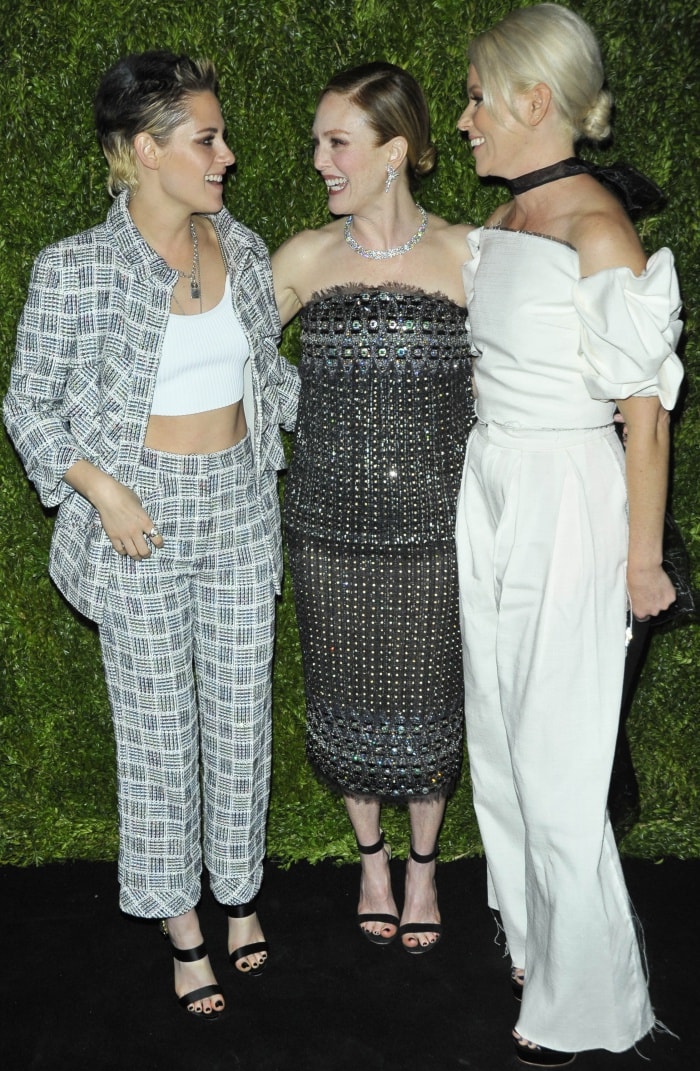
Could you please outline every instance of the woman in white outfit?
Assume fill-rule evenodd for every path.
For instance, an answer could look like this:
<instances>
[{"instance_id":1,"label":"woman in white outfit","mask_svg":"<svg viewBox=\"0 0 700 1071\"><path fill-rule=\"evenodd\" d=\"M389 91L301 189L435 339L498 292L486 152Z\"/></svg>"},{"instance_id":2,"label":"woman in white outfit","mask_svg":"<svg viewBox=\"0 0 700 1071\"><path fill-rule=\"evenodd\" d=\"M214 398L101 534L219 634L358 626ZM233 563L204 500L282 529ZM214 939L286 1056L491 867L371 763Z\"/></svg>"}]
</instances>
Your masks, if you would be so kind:
<instances>
[{"instance_id":1,"label":"woman in white outfit","mask_svg":"<svg viewBox=\"0 0 700 1071\"><path fill-rule=\"evenodd\" d=\"M660 565L669 450L669 419L683 374L674 349L680 333L678 289L671 252L664 248L647 260L623 206L573 154L577 139L601 140L609 132L610 105L597 42L585 22L560 5L544 4L514 12L471 44L467 107L457 125L469 138L478 175L503 177L514 196L468 239L471 255L463 273L472 332L478 422L469 439L458 508L457 531L466 691L467 734L476 808L488 862L490 905L501 913L511 959L513 990L523 1003L513 1034L517 1057L526 1064L563 1067L585 1048L623 1051L654 1025L632 914L605 805L619 716L627 631L635 618L646 619L674 602L674 588ZM627 423L627 449L624 455L612 423L616 405Z\"/></svg>"}]
</instances>

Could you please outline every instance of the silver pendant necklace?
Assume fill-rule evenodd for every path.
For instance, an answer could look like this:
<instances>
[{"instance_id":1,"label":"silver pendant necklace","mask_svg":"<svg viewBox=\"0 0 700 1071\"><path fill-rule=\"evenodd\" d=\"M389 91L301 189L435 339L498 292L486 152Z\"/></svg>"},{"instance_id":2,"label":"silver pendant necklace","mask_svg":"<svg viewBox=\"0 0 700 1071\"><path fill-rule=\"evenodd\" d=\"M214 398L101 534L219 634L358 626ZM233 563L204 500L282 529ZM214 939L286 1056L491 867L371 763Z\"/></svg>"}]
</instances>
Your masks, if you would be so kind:
<instances>
[{"instance_id":1,"label":"silver pendant necklace","mask_svg":"<svg viewBox=\"0 0 700 1071\"><path fill-rule=\"evenodd\" d=\"M351 249L363 257L374 260L384 260L403 255L408 252L420 241L424 234L427 226L427 213L420 205L416 205L421 217L421 223L415 234L403 245L385 250L375 250L367 249L358 243L351 233L351 229L353 218L352 214L346 217L344 228L344 239Z\"/></svg>"},{"instance_id":2,"label":"silver pendant necklace","mask_svg":"<svg viewBox=\"0 0 700 1071\"><path fill-rule=\"evenodd\" d=\"M191 271L189 273L176 269L179 278L188 279L190 283L190 294L192 300L201 300L201 285L199 267L199 260L198 239L196 230L192 221L190 221L190 232L193 244L193 258Z\"/></svg>"}]
</instances>

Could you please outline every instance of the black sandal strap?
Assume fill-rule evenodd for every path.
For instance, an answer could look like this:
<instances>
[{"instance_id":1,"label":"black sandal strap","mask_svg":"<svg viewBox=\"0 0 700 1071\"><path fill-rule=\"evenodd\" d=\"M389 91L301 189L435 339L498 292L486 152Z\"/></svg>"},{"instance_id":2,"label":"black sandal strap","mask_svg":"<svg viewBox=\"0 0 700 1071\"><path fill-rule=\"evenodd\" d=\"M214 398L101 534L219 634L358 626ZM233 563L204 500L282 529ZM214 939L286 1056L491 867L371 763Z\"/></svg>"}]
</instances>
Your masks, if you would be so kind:
<instances>
[{"instance_id":1,"label":"black sandal strap","mask_svg":"<svg viewBox=\"0 0 700 1071\"><path fill-rule=\"evenodd\" d=\"M190 992L178 998L179 1003L185 1008L197 1001L216 995L221 996L223 1001L223 995L220 987L215 984L209 984ZM214 1012L218 1013L220 1009L214 1009L209 1013L202 1013L206 1018L213 1017Z\"/></svg>"},{"instance_id":2,"label":"black sandal strap","mask_svg":"<svg viewBox=\"0 0 700 1071\"><path fill-rule=\"evenodd\" d=\"M229 955L230 962L235 965L239 960L256 953L269 952L268 942L264 940L242 946L233 950Z\"/></svg>"},{"instance_id":3,"label":"black sandal strap","mask_svg":"<svg viewBox=\"0 0 700 1071\"><path fill-rule=\"evenodd\" d=\"M402 936L406 934L415 934L432 932L441 935L443 928L442 923L434 922L423 922L421 923L412 923L402 924L399 928L399 935Z\"/></svg>"},{"instance_id":4,"label":"black sandal strap","mask_svg":"<svg viewBox=\"0 0 700 1071\"><path fill-rule=\"evenodd\" d=\"M380 836L377 842L368 846L362 845L356 837L359 852L363 854L374 854L380 851L384 846L385 841L384 832L380 829Z\"/></svg>"},{"instance_id":5,"label":"black sandal strap","mask_svg":"<svg viewBox=\"0 0 700 1071\"><path fill-rule=\"evenodd\" d=\"M228 917L235 918L245 918L253 915L256 911L256 905L257 897L254 897L252 900L245 904L233 905L224 905Z\"/></svg>"},{"instance_id":6,"label":"black sandal strap","mask_svg":"<svg viewBox=\"0 0 700 1071\"><path fill-rule=\"evenodd\" d=\"M385 913L378 913L368 913L358 914L355 921L359 924L366 922L370 922L377 921L398 926L399 922L399 918L397 916Z\"/></svg>"},{"instance_id":7,"label":"black sandal strap","mask_svg":"<svg viewBox=\"0 0 700 1071\"><path fill-rule=\"evenodd\" d=\"M196 947L188 949L180 949L171 943L172 947L172 953L174 958L182 962L193 962L198 961L206 957L207 951L204 942Z\"/></svg>"},{"instance_id":8,"label":"black sandal strap","mask_svg":"<svg viewBox=\"0 0 700 1071\"><path fill-rule=\"evenodd\" d=\"M439 854L439 847L436 843L434 850L430 853L426 855L422 855L416 852L411 843L410 850L410 857L415 861L419 863L426 864L436 859Z\"/></svg>"}]
</instances>

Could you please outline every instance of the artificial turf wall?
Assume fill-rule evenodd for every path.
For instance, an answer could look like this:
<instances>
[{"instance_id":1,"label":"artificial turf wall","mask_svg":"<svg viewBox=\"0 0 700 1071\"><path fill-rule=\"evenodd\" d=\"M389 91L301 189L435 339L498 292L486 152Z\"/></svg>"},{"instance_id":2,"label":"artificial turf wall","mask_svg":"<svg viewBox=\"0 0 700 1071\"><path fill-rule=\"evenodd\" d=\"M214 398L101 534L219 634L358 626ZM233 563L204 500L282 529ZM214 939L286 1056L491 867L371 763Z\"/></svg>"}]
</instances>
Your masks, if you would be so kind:
<instances>
[{"instance_id":1,"label":"artificial turf wall","mask_svg":"<svg viewBox=\"0 0 700 1071\"><path fill-rule=\"evenodd\" d=\"M0 0L0 129L3 136L0 199L0 392L7 386L16 329L33 258L43 245L100 221L106 213L105 166L92 132L91 101L101 72L121 54L160 46L213 58L220 72L223 108L239 167L225 197L231 212L263 235L272 250L294 231L326 221L326 197L311 165L310 130L317 93L334 70L379 57L407 66L424 85L431 107L440 166L421 191L422 204L452 221L482 221L503 195L502 187L480 185L454 124L465 102L466 49L468 38L519 5L496 0L247 0L136 0ZM42 509L6 437L0 435L0 771L0 862L22 864L67 858L114 858L117 848L114 758L109 715L95 630L64 603L47 578L46 564L53 517ZM698 56L700 48L697 0L573 0L571 6L591 22L601 38L617 109L615 142L607 151L590 156L600 162L624 159L649 173L668 193L667 207L642 225L641 234L648 251L667 243L676 254L687 311L686 343L687 392L676 416L673 504L695 560L700 562L699 428L695 386L700 369L696 329L699 280ZM700 683L700 632L693 625L655 636L629 726L642 793L642 819L624 841L623 850L639 856L700 855L700 741L695 719ZM354 845L342 804L316 783L304 759L301 665L289 584L279 607L274 699L274 774L269 826L269 853L280 860L354 858ZM442 840L442 858L481 851L466 774L448 809ZM383 822L394 845L408 844L406 814L393 810ZM284 349L295 358L299 337L294 326L285 333Z\"/></svg>"}]
</instances>

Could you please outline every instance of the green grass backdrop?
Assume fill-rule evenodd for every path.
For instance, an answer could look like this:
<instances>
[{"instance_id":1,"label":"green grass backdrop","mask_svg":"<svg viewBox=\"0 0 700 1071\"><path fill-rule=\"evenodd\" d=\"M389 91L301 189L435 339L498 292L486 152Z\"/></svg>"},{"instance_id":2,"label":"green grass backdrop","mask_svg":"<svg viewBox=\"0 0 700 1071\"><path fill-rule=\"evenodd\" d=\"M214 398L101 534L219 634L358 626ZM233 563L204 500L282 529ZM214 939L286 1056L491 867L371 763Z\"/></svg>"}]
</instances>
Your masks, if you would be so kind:
<instances>
[{"instance_id":1,"label":"green grass backdrop","mask_svg":"<svg viewBox=\"0 0 700 1071\"><path fill-rule=\"evenodd\" d=\"M117 6L105 0L0 0L0 99L2 178L0 193L0 392L6 389L19 317L33 257L47 243L100 221L108 208L104 164L92 131L91 103L100 74L121 54L159 46L212 57L220 70L223 108L239 168L225 195L231 212L260 233L272 249L300 228L326 221L325 192L312 169L310 131L317 93L334 70L378 57L407 66L423 84L430 102L440 165L421 191L422 204L452 221L481 221L504 194L501 188L481 186L454 125L463 105L468 38L520 4L495 0L210 0L205 4L179 0L125 0ZM95 630L66 605L47 578L46 565L53 518L42 509L6 437L0 436L0 863L26 864L66 858L111 859L117 850L113 743ZM698 0L573 0L571 6L591 22L601 38L617 109L615 142L597 160L625 159L649 173L668 193L668 206L640 228L648 251L667 243L676 254L687 311L685 357L689 387L676 419L673 505L695 561L700 562L699 434L695 386L700 368L697 339L699 226ZM700 855L700 745L696 724L697 697L700 692L700 632L693 625L655 637L629 725L644 800L641 820L624 841L624 851L647 857ZM275 674L273 787L269 827L269 853L282 861L354 858L354 845L341 803L316 783L304 759L301 664L289 585L280 604ZM443 858L481 851L466 775L448 810L442 841ZM393 843L407 845L407 815L393 810L384 822ZM285 333L284 348L294 358L299 335L293 326Z\"/></svg>"}]
</instances>

